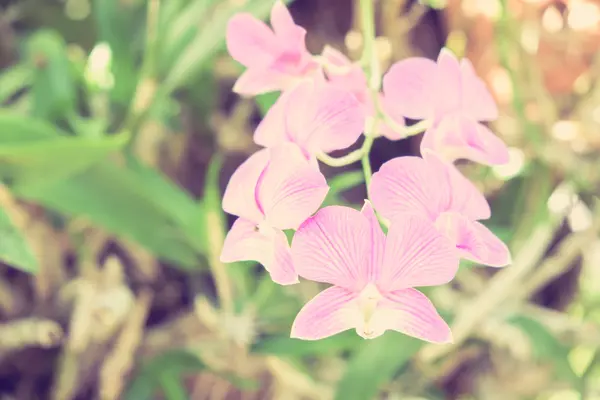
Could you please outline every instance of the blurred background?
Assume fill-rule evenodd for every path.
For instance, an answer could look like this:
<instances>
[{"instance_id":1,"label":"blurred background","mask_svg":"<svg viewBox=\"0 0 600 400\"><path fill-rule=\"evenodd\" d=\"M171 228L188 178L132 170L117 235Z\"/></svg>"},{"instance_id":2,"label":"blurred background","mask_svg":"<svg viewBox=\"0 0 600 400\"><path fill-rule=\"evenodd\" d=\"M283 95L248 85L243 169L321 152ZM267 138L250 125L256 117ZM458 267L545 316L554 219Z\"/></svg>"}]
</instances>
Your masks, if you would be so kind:
<instances>
[{"instance_id":1,"label":"blurred background","mask_svg":"<svg viewBox=\"0 0 600 400\"><path fill-rule=\"evenodd\" d=\"M302 305L322 288L311 281L285 288L272 283L261 266L251 263L222 265L217 258L231 219L221 211L221 194L233 170L257 148L250 135L278 94L242 99L230 91L242 68L225 53L224 36L228 17L243 10L265 19L274 0L0 0L0 377L0 399L168 399L369 400L373 399L600 400L600 210L596 199L600 188L600 2L589 0L376 0L377 51L384 70L393 62L413 55L435 58L443 45L470 59L497 99L501 117L490 126L512 148L510 164L494 168L465 163L459 167L486 193L494 214L485 224L509 244L514 264L501 270L465 264L452 284L426 291L453 329L455 344L435 347L393 332L366 342L350 331L316 343L288 339L292 320ZM363 47L355 0L296 0L288 4L297 23L308 29L307 46L316 55L328 43L357 60ZM341 169L323 168L333 189L325 202L361 206L365 192L359 164ZM391 157L418 153L420 135L400 142L377 139L371 157L374 170Z\"/></svg>"}]
</instances>

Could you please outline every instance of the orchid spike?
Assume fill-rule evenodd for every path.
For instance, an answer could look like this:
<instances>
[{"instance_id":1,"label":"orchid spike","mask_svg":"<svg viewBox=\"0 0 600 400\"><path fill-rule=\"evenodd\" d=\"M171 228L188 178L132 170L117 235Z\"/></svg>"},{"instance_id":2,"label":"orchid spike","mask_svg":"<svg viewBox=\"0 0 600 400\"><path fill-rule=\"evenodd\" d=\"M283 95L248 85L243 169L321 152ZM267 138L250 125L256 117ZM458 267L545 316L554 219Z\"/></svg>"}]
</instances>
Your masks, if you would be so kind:
<instances>
[{"instance_id":1,"label":"orchid spike","mask_svg":"<svg viewBox=\"0 0 600 400\"><path fill-rule=\"evenodd\" d=\"M387 162L373 175L369 190L373 203L380 214L387 219L394 219L397 215L407 212L411 212L428 219L434 223L440 231L453 241L461 257L490 266L501 267L511 263L510 253L506 245L488 229L478 221L490 218L490 208L485 198L470 181L459 172L454 165L443 161L433 153L426 152L423 158L411 156L395 158Z\"/></svg>"},{"instance_id":2,"label":"orchid spike","mask_svg":"<svg viewBox=\"0 0 600 400\"><path fill-rule=\"evenodd\" d=\"M354 96L348 91L319 80L303 82L294 88L282 94L275 104L271 107L255 131L254 139L257 144L267 147L275 146L280 143L293 142L301 148L305 156L310 159L322 152L327 153L336 150L344 149L355 143L362 133L365 122L364 110Z\"/></svg>"},{"instance_id":3,"label":"orchid spike","mask_svg":"<svg viewBox=\"0 0 600 400\"><path fill-rule=\"evenodd\" d=\"M367 78L359 63L350 61L344 54L330 46L325 46L321 55L325 62L324 69L327 77L330 82L338 87L343 88L352 92L364 109L367 119L373 119L378 111L369 89ZM377 100L382 110L394 122L397 127L404 127L405 123L403 116L398 112L396 108L392 108L387 98L379 92ZM403 133L395 129L384 122L380 122L375 129L376 136L383 136L390 140L398 140L404 138Z\"/></svg>"},{"instance_id":4,"label":"orchid spike","mask_svg":"<svg viewBox=\"0 0 600 400\"><path fill-rule=\"evenodd\" d=\"M322 74L320 67L306 48L305 42L306 30L295 24L286 6L279 0L272 7L270 19L272 30L263 22L248 13L241 13L232 17L227 26L226 39L228 51L233 58L248 69L239 77L232 91L242 95L253 96L263 93L288 89L303 79Z\"/></svg>"},{"instance_id":5,"label":"orchid spike","mask_svg":"<svg viewBox=\"0 0 600 400\"><path fill-rule=\"evenodd\" d=\"M432 223L414 214L403 214L393 221L386 238L370 204L367 200L361 212L341 205L325 207L303 224L296 233L292 245L292 256L299 275L307 279L334 285L316 296L303 307L293 322L291 337L307 340L317 340L354 328L361 337L369 339L382 335L386 330L393 330L431 342L441 343L452 342L450 328L439 315L430 301L413 287L440 285L449 282L456 274L458 267L458 259L450 241L436 230Z\"/></svg>"},{"instance_id":6,"label":"orchid spike","mask_svg":"<svg viewBox=\"0 0 600 400\"><path fill-rule=\"evenodd\" d=\"M411 58L395 63L390 69L383 79L383 90L393 108L408 118L427 120L431 123L430 128L426 131L421 144L422 153L427 150L437 153L446 160L451 162L457 159L467 159L489 165L504 164L508 162L508 150L504 142L479 121L492 121L498 117L498 111L494 100L481 79L477 76L471 63L467 58L460 61L447 49L442 49L436 62L425 58Z\"/></svg>"},{"instance_id":7,"label":"orchid spike","mask_svg":"<svg viewBox=\"0 0 600 400\"><path fill-rule=\"evenodd\" d=\"M266 268L274 282L284 285L297 283L298 279L292 263L289 244L283 230L296 229L302 222L319 208L329 189L325 177L306 160L296 145L289 143L259 151L246 160L233 174L226 189L223 200L223 210L238 217L226 237L221 256L221 262L231 262L249 260L257 261Z\"/></svg>"}]
</instances>

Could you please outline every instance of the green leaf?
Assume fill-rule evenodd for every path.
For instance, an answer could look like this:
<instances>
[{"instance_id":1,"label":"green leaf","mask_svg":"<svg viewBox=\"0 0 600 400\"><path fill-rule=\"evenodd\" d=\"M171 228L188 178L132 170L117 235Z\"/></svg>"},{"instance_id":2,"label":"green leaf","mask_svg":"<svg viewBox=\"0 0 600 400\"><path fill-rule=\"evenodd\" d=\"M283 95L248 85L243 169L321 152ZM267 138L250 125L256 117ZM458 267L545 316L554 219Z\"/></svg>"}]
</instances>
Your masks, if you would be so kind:
<instances>
[{"instance_id":1,"label":"green leaf","mask_svg":"<svg viewBox=\"0 0 600 400\"><path fill-rule=\"evenodd\" d=\"M324 355L351 349L361 345L362 339L352 331L348 331L319 341L305 341L291 338L288 336L277 336L264 338L255 344L251 350L256 353L271 354L281 356L296 356Z\"/></svg>"},{"instance_id":2,"label":"green leaf","mask_svg":"<svg viewBox=\"0 0 600 400\"><path fill-rule=\"evenodd\" d=\"M159 40L159 44L161 56L159 60L159 69L162 76L166 76L173 65L196 36L203 25L199 23L208 13L212 0L200 0L189 2L186 4L179 4L175 1L163 4L161 12L164 18L163 24L160 30Z\"/></svg>"},{"instance_id":3,"label":"green leaf","mask_svg":"<svg viewBox=\"0 0 600 400\"><path fill-rule=\"evenodd\" d=\"M208 368L196 353L190 350L182 348L169 351L164 353L144 362L136 377L133 378L130 385L125 393L124 400L150 400L159 388L162 391L168 400L190 399L181 380L183 374L195 374ZM240 378L227 374L212 372L227 380L235 386L243 390L255 390L258 384L252 380Z\"/></svg>"},{"instance_id":4,"label":"green leaf","mask_svg":"<svg viewBox=\"0 0 600 400\"><path fill-rule=\"evenodd\" d=\"M331 193L338 194L342 192L353 188L365 182L364 172L360 171L349 171L338 175L331 179L329 183Z\"/></svg>"},{"instance_id":5,"label":"green leaf","mask_svg":"<svg viewBox=\"0 0 600 400\"><path fill-rule=\"evenodd\" d=\"M29 246L19 230L12 223L9 216L5 210L0 207L0 260L9 265L24 272L33 273L37 272L38 268L38 264Z\"/></svg>"},{"instance_id":6,"label":"green leaf","mask_svg":"<svg viewBox=\"0 0 600 400\"><path fill-rule=\"evenodd\" d=\"M18 188L17 195L36 202L56 211L72 217L84 217L114 234L135 241L163 260L170 261L181 267L190 269L198 267L198 255L202 248L202 238L191 237L192 225L198 220L197 205L180 190L162 179L157 172L119 167L108 162L104 162L65 180L42 186L23 186Z\"/></svg>"},{"instance_id":7,"label":"green leaf","mask_svg":"<svg viewBox=\"0 0 600 400\"><path fill-rule=\"evenodd\" d=\"M541 323L524 315L517 315L510 318L508 322L520 328L528 337L535 357L540 360L552 363L557 378L563 378L570 382L576 389L581 389L582 381L573 370L568 360L569 348L558 341L556 337Z\"/></svg>"},{"instance_id":8,"label":"green leaf","mask_svg":"<svg viewBox=\"0 0 600 400\"><path fill-rule=\"evenodd\" d=\"M152 396L159 387L167 394L167 399L186 399L189 397L180 397L185 394L185 389L176 383L181 377L182 373L197 372L206 369L206 366L198 356L192 352L184 349L178 349L164 353L149 360L143 364L138 374L132 381L124 396L124 400L144 400L153 398Z\"/></svg>"},{"instance_id":9,"label":"green leaf","mask_svg":"<svg viewBox=\"0 0 600 400\"><path fill-rule=\"evenodd\" d=\"M33 76L32 91L33 103L32 115L47 119L56 119L62 116L69 110L73 109L76 96L76 87L70 62L67 53L66 44L63 39L58 33L48 30L39 30L31 36L27 44L28 64L37 71Z\"/></svg>"},{"instance_id":10,"label":"green leaf","mask_svg":"<svg viewBox=\"0 0 600 400\"><path fill-rule=\"evenodd\" d=\"M126 105L131 101L137 83L139 72L137 65L143 44L145 12L139 12L145 1L97 0L93 0L94 8L92 14L95 18L96 25L98 30L99 41L108 43L111 49L112 56L111 61L111 71L114 78L114 84L111 94L111 98L121 105Z\"/></svg>"},{"instance_id":11,"label":"green leaf","mask_svg":"<svg viewBox=\"0 0 600 400\"><path fill-rule=\"evenodd\" d=\"M268 110L273 106L280 96L280 92L269 92L256 96L255 100L263 117L267 114Z\"/></svg>"},{"instance_id":12,"label":"green leaf","mask_svg":"<svg viewBox=\"0 0 600 400\"><path fill-rule=\"evenodd\" d=\"M374 398L382 385L388 382L411 358L422 346L423 342L405 335L388 330L384 335L372 340L364 341L362 346L355 352L349 361L345 373L339 383L335 398L337 400L364 400Z\"/></svg>"},{"instance_id":13,"label":"green leaf","mask_svg":"<svg viewBox=\"0 0 600 400\"><path fill-rule=\"evenodd\" d=\"M260 19L262 19L268 15L273 5L273 0L249 0L239 5L232 3L223 3L223 7L215 7L212 14L204 19L204 24L202 29L194 39L189 44L174 64L165 80L165 86L171 91L182 87L194 76L200 73L201 70L206 67L207 63L215 54L223 49L225 41L226 26L230 18L235 14L246 12L251 14ZM283 1L289 3L291 0Z\"/></svg>"},{"instance_id":14,"label":"green leaf","mask_svg":"<svg viewBox=\"0 0 600 400\"><path fill-rule=\"evenodd\" d=\"M18 92L31 84L34 76L31 66L27 64L17 64L3 71L0 75L0 104L4 103Z\"/></svg>"},{"instance_id":15,"label":"green leaf","mask_svg":"<svg viewBox=\"0 0 600 400\"><path fill-rule=\"evenodd\" d=\"M329 180L329 184L330 188L324 201L323 206L344 204L345 202L341 199L340 194L345 191L353 188L363 183L364 183L364 173L361 171L348 171L350 172L345 172L338 175ZM362 207L361 203L358 207Z\"/></svg>"},{"instance_id":16,"label":"green leaf","mask_svg":"<svg viewBox=\"0 0 600 400\"><path fill-rule=\"evenodd\" d=\"M0 179L8 180L17 186L24 185L49 184L54 181L64 179L83 170L100 161L111 152L122 148L129 139L129 135L123 134L93 138L68 136L66 132L61 131L46 122L6 111L0 111Z\"/></svg>"}]
</instances>

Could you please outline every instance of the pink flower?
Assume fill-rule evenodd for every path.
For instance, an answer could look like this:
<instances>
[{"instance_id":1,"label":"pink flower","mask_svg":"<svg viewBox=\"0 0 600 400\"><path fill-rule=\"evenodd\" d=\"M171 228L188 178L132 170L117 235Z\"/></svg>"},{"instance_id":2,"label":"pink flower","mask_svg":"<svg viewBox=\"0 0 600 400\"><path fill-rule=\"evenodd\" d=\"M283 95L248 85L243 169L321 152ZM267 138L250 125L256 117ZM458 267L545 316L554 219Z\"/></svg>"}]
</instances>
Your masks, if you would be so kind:
<instances>
[{"instance_id":1,"label":"pink flower","mask_svg":"<svg viewBox=\"0 0 600 400\"><path fill-rule=\"evenodd\" d=\"M267 270L275 282L284 285L296 283L297 277L291 258L289 244L283 230L296 229L302 222L319 208L329 189L324 176L305 160L297 146L289 143L269 149L260 150L244 162L233 174L226 189L223 200L223 210L239 217L234 223L225 240L221 256L221 262L231 262L249 260L260 262Z\"/></svg>"},{"instance_id":2,"label":"pink flower","mask_svg":"<svg viewBox=\"0 0 600 400\"><path fill-rule=\"evenodd\" d=\"M240 13L231 18L228 24L226 36L227 46L230 56L243 65L248 69L239 77L232 91L244 95L252 96L272 91L285 90L293 86L301 79L320 74L320 69L318 64L307 50L305 44L306 30L295 24L289 12L284 4L278 0L274 5L271 11L271 20L272 30L264 23L248 13Z\"/></svg>"},{"instance_id":3,"label":"pink flower","mask_svg":"<svg viewBox=\"0 0 600 400\"><path fill-rule=\"evenodd\" d=\"M306 157L310 158L322 152L326 153L346 148L352 145L362 134L365 122L364 112L361 105L349 91L339 88L320 80L303 82L294 88L282 94L275 104L271 107L255 131L254 139L257 144L267 147L271 147L284 142L292 142L299 145Z\"/></svg>"},{"instance_id":4,"label":"pink flower","mask_svg":"<svg viewBox=\"0 0 600 400\"><path fill-rule=\"evenodd\" d=\"M363 70L357 62L353 63L343 54L330 46L326 46L323 50L322 55L326 62L324 67L327 77L330 82L338 87L351 91L364 108L366 116L370 118L375 117L377 111L372 97L369 90L367 78ZM378 98L379 104L382 109L397 126L404 127L404 119L401 113L396 108L392 108L384 94L379 93ZM398 140L403 138L403 134L387 124L380 121L376 134L381 135L391 140Z\"/></svg>"},{"instance_id":5,"label":"pink flower","mask_svg":"<svg viewBox=\"0 0 600 400\"><path fill-rule=\"evenodd\" d=\"M425 58L411 58L395 63L383 79L383 88L390 101L406 118L429 120L432 126L426 131L421 144L421 150L431 150L443 156L446 160L451 161L462 158L490 165L505 164L508 160L508 149L499 137L478 121L490 121L497 118L498 112L495 102L484 83L476 74L470 61L466 59L459 61L448 49L442 49L436 62Z\"/></svg>"},{"instance_id":6,"label":"pink flower","mask_svg":"<svg viewBox=\"0 0 600 400\"><path fill-rule=\"evenodd\" d=\"M453 165L442 161L431 153L425 152L425 158L413 157L402 157L393 159L387 162L373 175L369 190L373 203L380 214L385 218L392 219L405 212L411 212L426 218L435 223L438 229L453 241L462 257L484 264L498 267L508 265L511 261L509 251L505 244L483 225L476 221L490 218L490 208L485 198L470 181L465 178Z\"/></svg>"},{"instance_id":7,"label":"pink flower","mask_svg":"<svg viewBox=\"0 0 600 400\"><path fill-rule=\"evenodd\" d=\"M325 207L302 225L296 233L292 245L292 255L299 275L307 279L334 285L320 293L303 307L293 322L291 337L307 340L317 340L354 328L361 337L368 339L379 336L389 329L394 330L431 342L445 343L452 340L449 328L426 297L412 287L440 285L449 282L456 274L458 267L458 259L451 243L427 220L411 214L404 214L393 221L386 238L381 228L370 204L367 200L361 212L348 207L336 206Z\"/></svg>"}]
</instances>

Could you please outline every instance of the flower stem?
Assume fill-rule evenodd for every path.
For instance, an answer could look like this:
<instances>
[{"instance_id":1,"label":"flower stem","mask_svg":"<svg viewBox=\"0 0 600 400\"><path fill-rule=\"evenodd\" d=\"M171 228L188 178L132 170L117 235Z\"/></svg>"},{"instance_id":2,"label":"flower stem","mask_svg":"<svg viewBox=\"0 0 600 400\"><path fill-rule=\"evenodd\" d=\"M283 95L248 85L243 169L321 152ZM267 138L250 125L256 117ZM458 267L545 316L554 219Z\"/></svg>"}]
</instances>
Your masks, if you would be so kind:
<instances>
[{"instance_id":1,"label":"flower stem","mask_svg":"<svg viewBox=\"0 0 600 400\"><path fill-rule=\"evenodd\" d=\"M368 79L369 89L374 100L378 98L381 81L381 72L375 46L375 35L376 37L375 27L374 0L360 0L360 8L361 22L363 33L363 41L364 45L362 58L366 63L367 67L365 72ZM367 187L367 193L372 174L369 155L375 137L375 133L380 119L379 112L376 112L372 120L367 121L365 132L365 141L362 147L363 153L361 160L362 167L365 175L365 183Z\"/></svg>"}]
</instances>

